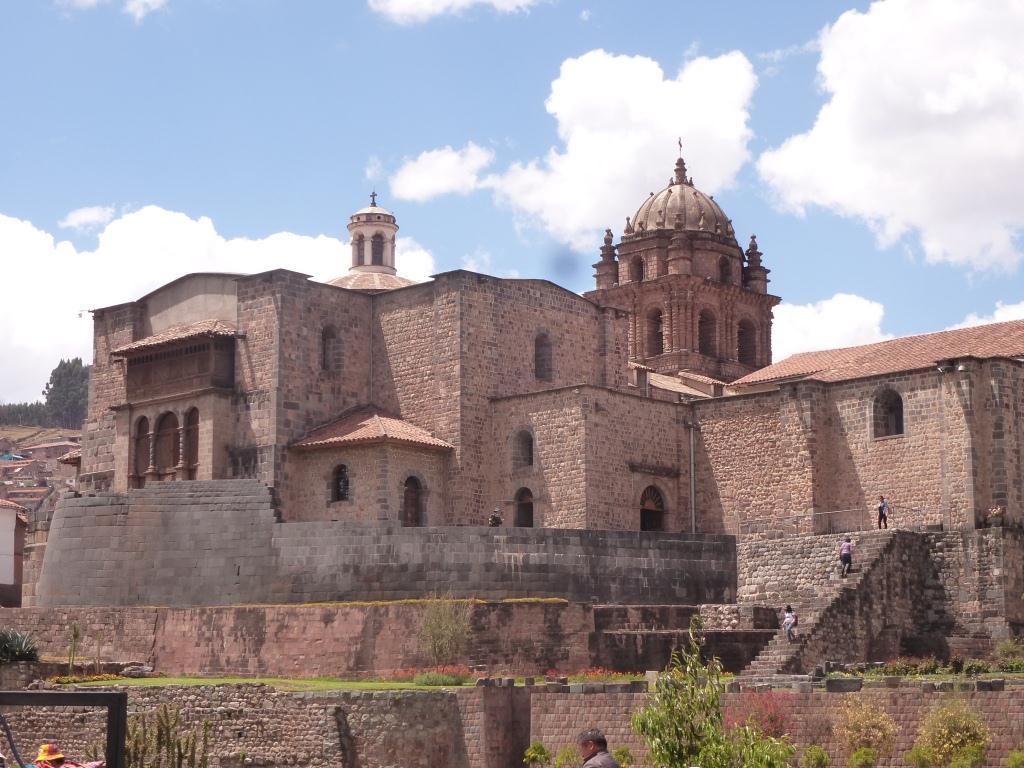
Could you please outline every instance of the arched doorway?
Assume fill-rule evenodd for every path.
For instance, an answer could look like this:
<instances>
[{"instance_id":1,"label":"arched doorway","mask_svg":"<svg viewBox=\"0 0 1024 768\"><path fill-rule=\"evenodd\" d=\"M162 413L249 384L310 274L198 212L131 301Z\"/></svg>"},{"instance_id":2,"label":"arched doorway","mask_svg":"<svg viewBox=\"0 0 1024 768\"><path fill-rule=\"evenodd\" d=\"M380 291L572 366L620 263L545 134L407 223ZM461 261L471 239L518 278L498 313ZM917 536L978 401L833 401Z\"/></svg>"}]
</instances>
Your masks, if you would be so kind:
<instances>
[{"instance_id":1,"label":"arched doorway","mask_svg":"<svg viewBox=\"0 0 1024 768\"><path fill-rule=\"evenodd\" d=\"M185 466L186 478L193 480L197 478L199 459L198 453L199 449L199 413L198 408L193 407L185 415Z\"/></svg>"},{"instance_id":2,"label":"arched doorway","mask_svg":"<svg viewBox=\"0 0 1024 768\"><path fill-rule=\"evenodd\" d=\"M402 527L422 527L422 487L420 481L415 477L410 476L405 481L404 488L401 521Z\"/></svg>"},{"instance_id":3,"label":"arched doorway","mask_svg":"<svg viewBox=\"0 0 1024 768\"><path fill-rule=\"evenodd\" d=\"M529 488L522 488L515 494L515 518L514 525L517 527L533 527L534 523L534 512L533 495Z\"/></svg>"},{"instance_id":4,"label":"arched doorway","mask_svg":"<svg viewBox=\"0 0 1024 768\"><path fill-rule=\"evenodd\" d=\"M642 493L640 501L640 530L645 531L664 531L665 504L661 492L654 486L648 486Z\"/></svg>"},{"instance_id":5,"label":"arched doorway","mask_svg":"<svg viewBox=\"0 0 1024 768\"><path fill-rule=\"evenodd\" d=\"M156 434L156 458L155 463L159 477L163 479L174 474L180 461L180 445L178 431L179 425L177 417L173 412L166 412L158 419Z\"/></svg>"},{"instance_id":6,"label":"arched doorway","mask_svg":"<svg viewBox=\"0 0 1024 768\"><path fill-rule=\"evenodd\" d=\"M136 487L144 487L146 474L150 464L150 427L148 418L142 416L136 424L134 440L134 471Z\"/></svg>"},{"instance_id":7,"label":"arched doorway","mask_svg":"<svg viewBox=\"0 0 1024 768\"><path fill-rule=\"evenodd\" d=\"M701 354L713 357L717 355L717 325L715 315L708 310L700 311L698 322L698 349Z\"/></svg>"}]
</instances>

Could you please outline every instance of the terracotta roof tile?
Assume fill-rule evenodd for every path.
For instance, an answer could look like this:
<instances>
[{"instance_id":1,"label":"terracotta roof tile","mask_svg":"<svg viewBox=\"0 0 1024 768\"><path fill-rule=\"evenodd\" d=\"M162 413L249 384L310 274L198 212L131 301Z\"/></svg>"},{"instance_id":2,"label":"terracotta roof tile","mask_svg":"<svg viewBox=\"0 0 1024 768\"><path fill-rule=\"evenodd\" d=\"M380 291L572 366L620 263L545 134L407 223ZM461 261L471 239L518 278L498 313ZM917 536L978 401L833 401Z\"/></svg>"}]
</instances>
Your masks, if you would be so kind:
<instances>
[{"instance_id":1,"label":"terracotta roof tile","mask_svg":"<svg viewBox=\"0 0 1024 768\"><path fill-rule=\"evenodd\" d=\"M449 443L434 437L427 431L408 422L375 408L366 406L354 409L343 414L333 422L312 431L293 446L297 448L312 449L389 441L446 450L454 448Z\"/></svg>"},{"instance_id":2,"label":"terracotta roof tile","mask_svg":"<svg viewBox=\"0 0 1024 768\"><path fill-rule=\"evenodd\" d=\"M664 374L650 373L648 376L648 380L651 386L661 389L685 395L689 397L705 399L711 397L707 393L688 386L678 377Z\"/></svg>"},{"instance_id":3,"label":"terracotta roof tile","mask_svg":"<svg viewBox=\"0 0 1024 768\"><path fill-rule=\"evenodd\" d=\"M56 459L60 463L74 465L79 465L81 462L81 448L70 451Z\"/></svg>"},{"instance_id":4,"label":"terracotta roof tile","mask_svg":"<svg viewBox=\"0 0 1024 768\"><path fill-rule=\"evenodd\" d=\"M346 289L375 292L391 290L415 284L416 281L386 273L353 271L348 274L329 281L328 284Z\"/></svg>"},{"instance_id":5,"label":"terracotta roof tile","mask_svg":"<svg viewBox=\"0 0 1024 768\"><path fill-rule=\"evenodd\" d=\"M705 384L718 385L723 385L727 383L725 381L691 371L687 370L683 370L679 372L678 376L683 379L687 379Z\"/></svg>"},{"instance_id":6,"label":"terracotta roof tile","mask_svg":"<svg viewBox=\"0 0 1024 768\"><path fill-rule=\"evenodd\" d=\"M732 383L733 388L805 378L828 382L835 382L930 368L943 360L970 357L982 358L1024 357L1024 320L1012 321L906 337L861 346L796 354L780 362L752 373Z\"/></svg>"},{"instance_id":7,"label":"terracotta roof tile","mask_svg":"<svg viewBox=\"0 0 1024 768\"><path fill-rule=\"evenodd\" d=\"M236 334L235 327L221 320L215 319L208 319L189 324L177 325L153 335L117 348L111 352L115 355L123 355L160 346L166 344L201 337L230 337Z\"/></svg>"},{"instance_id":8,"label":"terracotta roof tile","mask_svg":"<svg viewBox=\"0 0 1024 768\"><path fill-rule=\"evenodd\" d=\"M26 508L10 500L6 499L0 499L0 508L13 509L20 514L25 512Z\"/></svg>"}]
</instances>

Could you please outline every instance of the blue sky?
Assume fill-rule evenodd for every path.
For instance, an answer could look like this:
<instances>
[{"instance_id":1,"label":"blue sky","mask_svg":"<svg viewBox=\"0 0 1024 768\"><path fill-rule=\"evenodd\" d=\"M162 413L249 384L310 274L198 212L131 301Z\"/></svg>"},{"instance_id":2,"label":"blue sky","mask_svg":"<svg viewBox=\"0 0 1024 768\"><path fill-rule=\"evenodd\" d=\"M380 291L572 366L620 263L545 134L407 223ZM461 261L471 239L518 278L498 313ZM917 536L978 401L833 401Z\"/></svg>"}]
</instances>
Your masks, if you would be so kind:
<instances>
[{"instance_id":1,"label":"blue sky","mask_svg":"<svg viewBox=\"0 0 1024 768\"><path fill-rule=\"evenodd\" d=\"M1024 8L1019 1L886 0L883 8L848 2L578 2L574 0L40 0L0 4L0 319L9 330L0 357L21 361L0 371L0 402L33 398L60 355L90 354L87 308L134 299L180 272L209 268L248 272L279 265L329 279L348 269L345 224L374 186L399 219L410 274L469 266L494 274L549 278L578 291L588 290L603 225L620 234L625 217L669 178L679 134L698 187L714 192L742 239L756 231L776 293L788 303L778 311L777 350L837 345L940 329L969 320L1024 316L1020 265L1024 155L1024 63L1015 43L1024 31Z\"/></svg>"}]
</instances>

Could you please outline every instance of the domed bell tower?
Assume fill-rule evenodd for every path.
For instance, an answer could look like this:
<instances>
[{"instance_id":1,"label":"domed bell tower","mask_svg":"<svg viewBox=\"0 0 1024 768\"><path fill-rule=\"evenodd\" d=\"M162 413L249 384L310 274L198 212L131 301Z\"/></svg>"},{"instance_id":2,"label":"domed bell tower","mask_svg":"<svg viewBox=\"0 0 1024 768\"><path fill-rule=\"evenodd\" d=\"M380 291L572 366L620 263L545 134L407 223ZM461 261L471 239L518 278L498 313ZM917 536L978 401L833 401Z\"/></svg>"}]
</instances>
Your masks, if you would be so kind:
<instances>
[{"instance_id":1,"label":"domed bell tower","mask_svg":"<svg viewBox=\"0 0 1024 768\"><path fill-rule=\"evenodd\" d=\"M755 237L744 253L737 241L732 223L713 197L697 190L681 155L665 188L656 194L652 191L633 217L629 216L617 247L611 229L605 232L600 261L595 264L596 290L584 294L597 303L622 309L630 313L629 358L662 374L694 373L729 382L771 362L772 308L781 300L767 292L769 270L764 267Z\"/></svg>"},{"instance_id":2,"label":"domed bell tower","mask_svg":"<svg viewBox=\"0 0 1024 768\"><path fill-rule=\"evenodd\" d=\"M399 228L394 215L389 211L377 205L376 199L377 195L374 191L371 195L371 204L355 212L351 217L347 228L351 236L352 260L350 271L396 275L395 259L396 234Z\"/></svg>"}]
</instances>

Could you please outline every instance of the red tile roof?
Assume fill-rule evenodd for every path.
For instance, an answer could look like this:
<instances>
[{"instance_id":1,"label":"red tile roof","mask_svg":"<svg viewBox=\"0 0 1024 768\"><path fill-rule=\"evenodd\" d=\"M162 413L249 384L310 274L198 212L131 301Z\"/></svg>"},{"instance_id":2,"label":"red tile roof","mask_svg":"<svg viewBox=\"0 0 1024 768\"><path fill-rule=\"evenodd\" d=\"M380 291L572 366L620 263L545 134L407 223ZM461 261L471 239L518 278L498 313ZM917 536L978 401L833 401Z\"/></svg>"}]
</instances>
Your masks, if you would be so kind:
<instances>
[{"instance_id":1,"label":"red tile roof","mask_svg":"<svg viewBox=\"0 0 1024 768\"><path fill-rule=\"evenodd\" d=\"M687 370L683 370L678 373L679 377L706 384L717 385L723 385L727 383L725 381L691 371Z\"/></svg>"},{"instance_id":2,"label":"red tile roof","mask_svg":"<svg viewBox=\"0 0 1024 768\"><path fill-rule=\"evenodd\" d=\"M345 289L372 292L380 292L413 285L417 281L386 273L353 271L343 276L330 280L328 284Z\"/></svg>"},{"instance_id":3,"label":"red tile roof","mask_svg":"<svg viewBox=\"0 0 1024 768\"><path fill-rule=\"evenodd\" d=\"M215 319L209 319L189 324L177 325L153 335L122 346L113 350L112 354L122 356L126 354L141 351L171 343L202 337L230 337L236 334L235 327L221 320Z\"/></svg>"},{"instance_id":4,"label":"red tile roof","mask_svg":"<svg viewBox=\"0 0 1024 768\"><path fill-rule=\"evenodd\" d=\"M664 390L673 392L695 398L705 399L711 396L707 393L686 385L685 382L678 377L664 374L650 373L648 376L648 380L651 386Z\"/></svg>"},{"instance_id":5,"label":"red tile roof","mask_svg":"<svg viewBox=\"0 0 1024 768\"><path fill-rule=\"evenodd\" d=\"M454 448L450 444L433 436L427 431L397 417L388 414L374 407L367 406L358 408L347 412L334 421L312 431L293 446L298 448L311 449L382 442L387 441L447 450Z\"/></svg>"},{"instance_id":6,"label":"red tile roof","mask_svg":"<svg viewBox=\"0 0 1024 768\"><path fill-rule=\"evenodd\" d=\"M26 451L61 446L77 446L80 444L73 441L67 440L61 440L59 441L54 441L26 446L22 446L18 449Z\"/></svg>"},{"instance_id":7,"label":"red tile roof","mask_svg":"<svg viewBox=\"0 0 1024 768\"><path fill-rule=\"evenodd\" d=\"M729 385L734 388L794 379L810 379L827 382L835 382L930 368L945 360L969 357L981 358L1024 357L1024 320L1012 321L906 337L860 346L814 352L800 353L741 378Z\"/></svg>"},{"instance_id":8,"label":"red tile roof","mask_svg":"<svg viewBox=\"0 0 1024 768\"><path fill-rule=\"evenodd\" d=\"M26 512L26 508L14 502L7 499L0 499L0 508L13 509L20 514Z\"/></svg>"}]
</instances>

